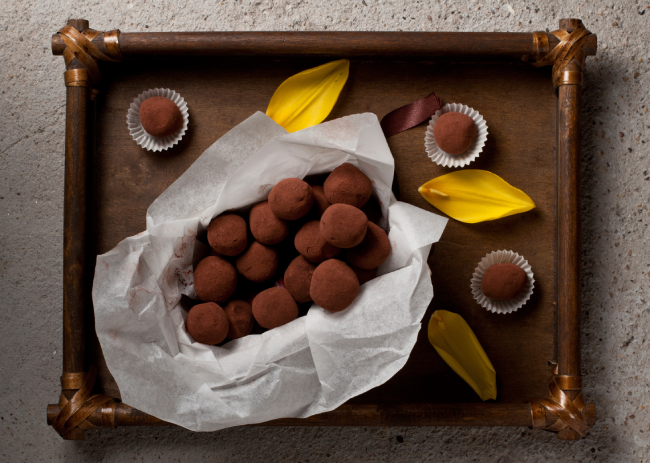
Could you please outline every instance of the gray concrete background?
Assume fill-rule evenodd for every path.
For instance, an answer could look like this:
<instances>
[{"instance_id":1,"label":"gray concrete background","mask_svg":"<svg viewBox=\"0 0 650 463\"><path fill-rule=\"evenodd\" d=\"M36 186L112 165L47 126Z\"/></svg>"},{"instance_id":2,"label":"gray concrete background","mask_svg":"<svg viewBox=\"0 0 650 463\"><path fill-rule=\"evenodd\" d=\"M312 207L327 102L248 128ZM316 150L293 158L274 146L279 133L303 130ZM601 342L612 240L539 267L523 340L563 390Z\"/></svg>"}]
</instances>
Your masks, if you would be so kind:
<instances>
[{"instance_id":1,"label":"gray concrete background","mask_svg":"<svg viewBox=\"0 0 650 463\"><path fill-rule=\"evenodd\" d=\"M650 1L481 1L359 0L348 2L229 0L218 2L199 0L122 0L86 1L5 0L0 11L0 384L0 461L225 461L244 462L267 461L590 461L633 462L650 460L650 250L648 246L650 175L649 85ZM68 18L87 18L94 29L133 31L273 30L531 31L557 28L560 17L582 17L587 27L599 35L599 55L588 59L583 114L583 366L586 397L598 405L599 422L580 442L559 442L553 434L521 428L237 428L209 434L196 434L185 430L145 428L90 431L85 442L65 442L45 424L45 406L58 398L61 367L63 173L65 92L62 81L63 59L50 55L50 37Z\"/></svg>"}]
</instances>

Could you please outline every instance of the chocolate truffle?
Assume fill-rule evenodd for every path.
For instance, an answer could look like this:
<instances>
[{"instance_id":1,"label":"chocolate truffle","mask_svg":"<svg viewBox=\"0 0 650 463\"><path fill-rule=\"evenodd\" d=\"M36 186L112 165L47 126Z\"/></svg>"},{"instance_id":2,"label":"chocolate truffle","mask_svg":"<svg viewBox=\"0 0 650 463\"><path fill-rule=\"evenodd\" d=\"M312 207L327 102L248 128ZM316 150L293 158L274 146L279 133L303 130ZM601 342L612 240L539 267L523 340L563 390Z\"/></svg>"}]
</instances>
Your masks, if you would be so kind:
<instances>
[{"instance_id":1,"label":"chocolate truffle","mask_svg":"<svg viewBox=\"0 0 650 463\"><path fill-rule=\"evenodd\" d=\"M189 311L186 322L187 332L198 342L209 345L213 345L218 344L224 340L229 330L229 322L225 312L219 305L213 302L196 305Z\"/></svg>"},{"instance_id":2,"label":"chocolate truffle","mask_svg":"<svg viewBox=\"0 0 650 463\"><path fill-rule=\"evenodd\" d=\"M323 237L329 243L340 248L351 248L359 244L365 236L368 222L367 216L359 209L348 204L338 203L331 206L327 209L321 218L320 225L320 232Z\"/></svg>"},{"instance_id":3,"label":"chocolate truffle","mask_svg":"<svg viewBox=\"0 0 650 463\"><path fill-rule=\"evenodd\" d=\"M278 266L278 254L276 249L254 241L245 252L236 259L236 266L239 273L249 280L255 282L262 282L271 279L276 273Z\"/></svg>"},{"instance_id":4,"label":"chocolate truffle","mask_svg":"<svg viewBox=\"0 0 650 463\"><path fill-rule=\"evenodd\" d=\"M345 163L335 168L324 183L324 188L325 196L331 204L340 203L348 204L355 207L360 208L367 202L372 193L372 184L369 178L356 167L349 163Z\"/></svg>"},{"instance_id":5,"label":"chocolate truffle","mask_svg":"<svg viewBox=\"0 0 650 463\"><path fill-rule=\"evenodd\" d=\"M320 264L313 273L310 289L310 294L314 302L330 312L338 312L345 309L353 302L357 295L359 290L359 282L355 273L350 267L341 261L336 259L330 259Z\"/></svg>"},{"instance_id":6,"label":"chocolate truffle","mask_svg":"<svg viewBox=\"0 0 650 463\"><path fill-rule=\"evenodd\" d=\"M359 281L359 284L362 285L369 281L374 279L377 275L377 270L376 268L368 270L361 269L353 266L350 266L355 273Z\"/></svg>"},{"instance_id":7,"label":"chocolate truffle","mask_svg":"<svg viewBox=\"0 0 650 463\"><path fill-rule=\"evenodd\" d=\"M331 205L325 196L324 190L323 186L317 185L311 187L314 195L314 203L312 209L315 215L319 220L327 208Z\"/></svg>"},{"instance_id":8,"label":"chocolate truffle","mask_svg":"<svg viewBox=\"0 0 650 463\"><path fill-rule=\"evenodd\" d=\"M366 215L369 221L378 224L382 216L381 206L378 200L371 196L367 202L361 209Z\"/></svg>"},{"instance_id":9,"label":"chocolate truffle","mask_svg":"<svg viewBox=\"0 0 650 463\"><path fill-rule=\"evenodd\" d=\"M236 256L245 250L247 245L247 228L245 220L240 216L233 214L224 214L212 220L208 228L207 238L209 243L213 250L220 254L227 256Z\"/></svg>"},{"instance_id":10,"label":"chocolate truffle","mask_svg":"<svg viewBox=\"0 0 650 463\"><path fill-rule=\"evenodd\" d=\"M194 285L197 295L201 300L220 303L225 301L233 295L237 285L237 273L233 265L221 257L215 256L208 256L199 262L194 271Z\"/></svg>"},{"instance_id":11,"label":"chocolate truffle","mask_svg":"<svg viewBox=\"0 0 650 463\"><path fill-rule=\"evenodd\" d=\"M310 287L313 273L317 266L306 259L302 256L298 256L288 266L284 274L284 285L291 295L298 303L302 303L311 301L310 291Z\"/></svg>"},{"instance_id":12,"label":"chocolate truffle","mask_svg":"<svg viewBox=\"0 0 650 463\"><path fill-rule=\"evenodd\" d=\"M436 143L440 149L449 154L454 155L458 155L464 153L473 143L478 133L478 130L472 118L464 114L456 112L451 112L441 115L436 121L433 128L433 132Z\"/></svg>"},{"instance_id":13,"label":"chocolate truffle","mask_svg":"<svg viewBox=\"0 0 650 463\"><path fill-rule=\"evenodd\" d=\"M229 329L227 335L228 339L237 339L248 335L252 330L254 323L251 305L247 302L242 300L230 300L223 309L227 317L229 324Z\"/></svg>"},{"instance_id":14,"label":"chocolate truffle","mask_svg":"<svg viewBox=\"0 0 650 463\"><path fill-rule=\"evenodd\" d=\"M508 300L514 298L517 294L523 290L527 282L527 274L522 268L515 264L511 263L499 263L490 266L484 273L482 281L482 291L485 296L495 300Z\"/></svg>"},{"instance_id":15,"label":"chocolate truffle","mask_svg":"<svg viewBox=\"0 0 650 463\"><path fill-rule=\"evenodd\" d=\"M271 209L277 217L286 220L296 220L307 214L313 205L314 197L312 189L306 182L297 178L289 178L281 181L273 187L269 195L268 200Z\"/></svg>"},{"instance_id":16,"label":"chocolate truffle","mask_svg":"<svg viewBox=\"0 0 650 463\"><path fill-rule=\"evenodd\" d=\"M378 226L369 221L365 237L362 242L357 246L346 251L346 260L352 265L365 270L376 268L384 262L390 254L391 246L387 234Z\"/></svg>"},{"instance_id":17,"label":"chocolate truffle","mask_svg":"<svg viewBox=\"0 0 650 463\"><path fill-rule=\"evenodd\" d=\"M279 243L286 238L289 233L289 226L285 221L277 217L272 211L267 200L256 205L250 210L249 220L251 232L257 241L263 244L271 245Z\"/></svg>"},{"instance_id":18,"label":"chocolate truffle","mask_svg":"<svg viewBox=\"0 0 650 463\"><path fill-rule=\"evenodd\" d=\"M320 222L316 220L305 223L295 235L294 244L297 251L308 260L315 263L319 263L335 256L340 252L340 248L334 246L326 241L320 232Z\"/></svg>"},{"instance_id":19,"label":"chocolate truffle","mask_svg":"<svg viewBox=\"0 0 650 463\"><path fill-rule=\"evenodd\" d=\"M167 98L159 96L156 96L145 99L141 104L139 110L139 116L142 126L147 133L155 137L159 137L163 138L172 135L182 128L183 124L183 117L181 112L177 105L171 100Z\"/></svg>"},{"instance_id":20,"label":"chocolate truffle","mask_svg":"<svg viewBox=\"0 0 650 463\"><path fill-rule=\"evenodd\" d=\"M298 314L298 307L295 301L286 289L279 287L273 287L259 293L254 299L252 303L252 309L255 319L260 326L269 329L275 328L290 322L297 318Z\"/></svg>"}]
</instances>

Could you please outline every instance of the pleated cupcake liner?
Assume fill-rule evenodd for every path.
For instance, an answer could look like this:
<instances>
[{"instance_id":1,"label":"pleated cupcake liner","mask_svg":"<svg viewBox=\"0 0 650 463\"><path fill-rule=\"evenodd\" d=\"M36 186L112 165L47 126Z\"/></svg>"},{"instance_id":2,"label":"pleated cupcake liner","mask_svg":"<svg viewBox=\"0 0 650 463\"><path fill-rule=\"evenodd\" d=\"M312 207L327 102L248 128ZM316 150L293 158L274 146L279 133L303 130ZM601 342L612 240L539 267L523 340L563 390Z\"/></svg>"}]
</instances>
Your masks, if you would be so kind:
<instances>
[{"instance_id":1,"label":"pleated cupcake liner","mask_svg":"<svg viewBox=\"0 0 650 463\"><path fill-rule=\"evenodd\" d=\"M437 164L444 167L464 167L479 157L486 142L488 134L488 127L483 117L475 110L465 105L455 103L451 103L444 106L433 115L425 132L425 147L428 157ZM433 127L441 115L450 112L456 112L465 114L472 118L475 123L478 130L477 136L471 146L463 153L458 155L454 155L447 153L438 147L433 134Z\"/></svg>"},{"instance_id":2,"label":"pleated cupcake liner","mask_svg":"<svg viewBox=\"0 0 650 463\"><path fill-rule=\"evenodd\" d=\"M486 255L478 265L473 274L471 281L471 289L475 300L483 307L489 311L496 313L505 314L515 312L524 305L530 298L533 292L535 280L530 264L524 258L514 251L503 251L494 251ZM512 299L503 301L491 299L484 294L482 290L482 282L485 271L491 266L499 263L512 263L523 269L526 273L528 278L524 289Z\"/></svg>"},{"instance_id":3,"label":"pleated cupcake liner","mask_svg":"<svg viewBox=\"0 0 650 463\"><path fill-rule=\"evenodd\" d=\"M150 151L154 152L167 150L177 144L183 137L187 129L189 121L189 117L187 104L183 98L176 92L170 89L166 89L155 88L146 91L140 94L131 104L127 114L127 125L131 135L138 145ZM174 102L178 107L183 117L183 127L170 136L164 137L156 137L146 132L141 123L139 115L140 105L147 99L155 96L159 96L167 98Z\"/></svg>"}]
</instances>

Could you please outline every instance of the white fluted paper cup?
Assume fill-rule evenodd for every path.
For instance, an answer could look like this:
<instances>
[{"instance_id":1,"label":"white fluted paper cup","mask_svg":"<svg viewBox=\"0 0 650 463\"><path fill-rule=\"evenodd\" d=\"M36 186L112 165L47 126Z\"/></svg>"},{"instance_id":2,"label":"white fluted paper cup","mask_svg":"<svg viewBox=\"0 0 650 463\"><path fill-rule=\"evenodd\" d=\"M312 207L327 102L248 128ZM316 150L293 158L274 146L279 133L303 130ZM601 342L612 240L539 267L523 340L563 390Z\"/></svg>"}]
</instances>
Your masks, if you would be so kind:
<instances>
[{"instance_id":1,"label":"white fluted paper cup","mask_svg":"<svg viewBox=\"0 0 650 463\"><path fill-rule=\"evenodd\" d=\"M530 264L520 255L512 251L501 250L503 251L495 251L486 255L481 261L476 268L471 280L471 289L475 300L483 307L489 311L496 313L505 314L515 312L525 304L530 298L533 292L535 280ZM523 269L526 273L528 278L525 287L515 298L503 301L491 299L483 294L482 289L482 281L485 271L491 266L499 263L512 263Z\"/></svg>"},{"instance_id":2,"label":"white fluted paper cup","mask_svg":"<svg viewBox=\"0 0 650 463\"><path fill-rule=\"evenodd\" d=\"M475 110L465 105L455 103L451 103L444 106L431 117L430 121L425 133L425 147L428 157L437 164L443 167L464 167L476 159L482 151L487 139L488 133L488 127L483 117ZM467 115L472 118L476 125L478 130L477 136L472 144L464 153L457 155L452 155L439 148L435 140L433 133L433 127L440 116L450 112L458 112Z\"/></svg>"},{"instance_id":3,"label":"white fluted paper cup","mask_svg":"<svg viewBox=\"0 0 650 463\"><path fill-rule=\"evenodd\" d=\"M131 104L127 114L127 125L131 135L138 145L150 151L156 152L166 150L177 144L183 137L187 129L189 121L189 117L187 104L183 98L176 92L170 89L166 89L155 88L146 91L140 94ZM183 119L183 126L175 133L166 137L156 137L146 132L141 123L139 115L140 106L145 99L155 96L159 96L167 98L174 102L178 107L181 112Z\"/></svg>"}]
</instances>

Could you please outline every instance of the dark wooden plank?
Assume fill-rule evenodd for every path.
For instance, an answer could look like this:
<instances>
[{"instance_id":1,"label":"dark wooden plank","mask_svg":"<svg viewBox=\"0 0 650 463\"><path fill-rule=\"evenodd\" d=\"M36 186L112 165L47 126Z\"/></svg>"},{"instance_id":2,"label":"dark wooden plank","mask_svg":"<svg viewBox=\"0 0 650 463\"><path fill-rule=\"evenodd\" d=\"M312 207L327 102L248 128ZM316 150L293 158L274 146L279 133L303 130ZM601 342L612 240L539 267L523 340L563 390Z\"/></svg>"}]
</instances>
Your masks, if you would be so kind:
<instances>
[{"instance_id":1,"label":"dark wooden plank","mask_svg":"<svg viewBox=\"0 0 650 463\"><path fill-rule=\"evenodd\" d=\"M486 119L490 134L485 150L471 168L486 169L499 175L512 184L526 191L536 203L537 209L529 213L482 224L462 224L452 220L430 258L435 294L434 300L423 320L425 327L434 309L448 310L460 313L472 327L493 363L498 375L500 402L515 403L546 394L547 360L554 358L554 302L555 194L554 133L552 119L555 101L549 86L547 71L515 66L508 68L483 65L479 68L468 66L447 67L417 78L419 88L403 99L398 99L397 106L425 93L425 88L434 88L445 102L462 102L479 110ZM424 328L406 367L386 384L352 401L372 403L389 400L448 402L480 402L468 385L447 367L438 356L432 355ZM514 250L529 259L535 273L536 289L532 300L516 314L498 315L487 312L473 300L469 287L471 276L476 266L485 254L500 249ZM417 192L417 187L430 179L451 171L432 164L421 152L425 126L394 136L389 142L396 159L396 169L403 200L428 210L435 211ZM391 74L391 81L404 85L414 73L409 69L403 76ZM390 95L386 90L377 88L372 93ZM408 391L402 390L405 384L409 385Z\"/></svg>"},{"instance_id":2,"label":"dark wooden plank","mask_svg":"<svg viewBox=\"0 0 650 463\"><path fill-rule=\"evenodd\" d=\"M498 403L520 404L531 397L546 396L548 372L547 360L555 358L555 264L556 190L554 96L550 82L550 71L517 64L444 64L429 62L353 61L348 84L330 118L367 111L381 115L435 90L445 102L462 102L477 109L485 116L490 132L487 145L479 160L470 167L493 171L515 186L524 189L538 205L536 211L484 224L468 225L452 221L430 258L436 296L423 321L425 327L433 310L442 309L460 312L474 330L497 370L499 385ZM138 61L104 69L108 86L99 97L97 152L97 252L105 253L123 239L144 230L146 207L180 175L211 143L257 110L264 111L274 90L286 77L327 60L303 59L277 61L238 59L207 59L199 63L179 59ZM480 402L474 392L442 361L429 344L424 329L405 368L384 385L352 400L356 404L443 403L465 403ZM469 287L470 276L484 254L500 249L512 249L529 259L537 280L534 298L518 313L504 316L488 313L473 301ZM190 128L180 145L164 155L141 150L129 136L125 116L130 103L142 90L164 86L178 91L189 102ZM403 200L435 212L417 192L417 187L431 178L451 171L437 166L426 157L423 140L425 125L392 137L389 143L396 159L396 172ZM99 368L100 382L108 394L118 393L106 368ZM93 358L101 357L95 343Z\"/></svg>"}]
</instances>

